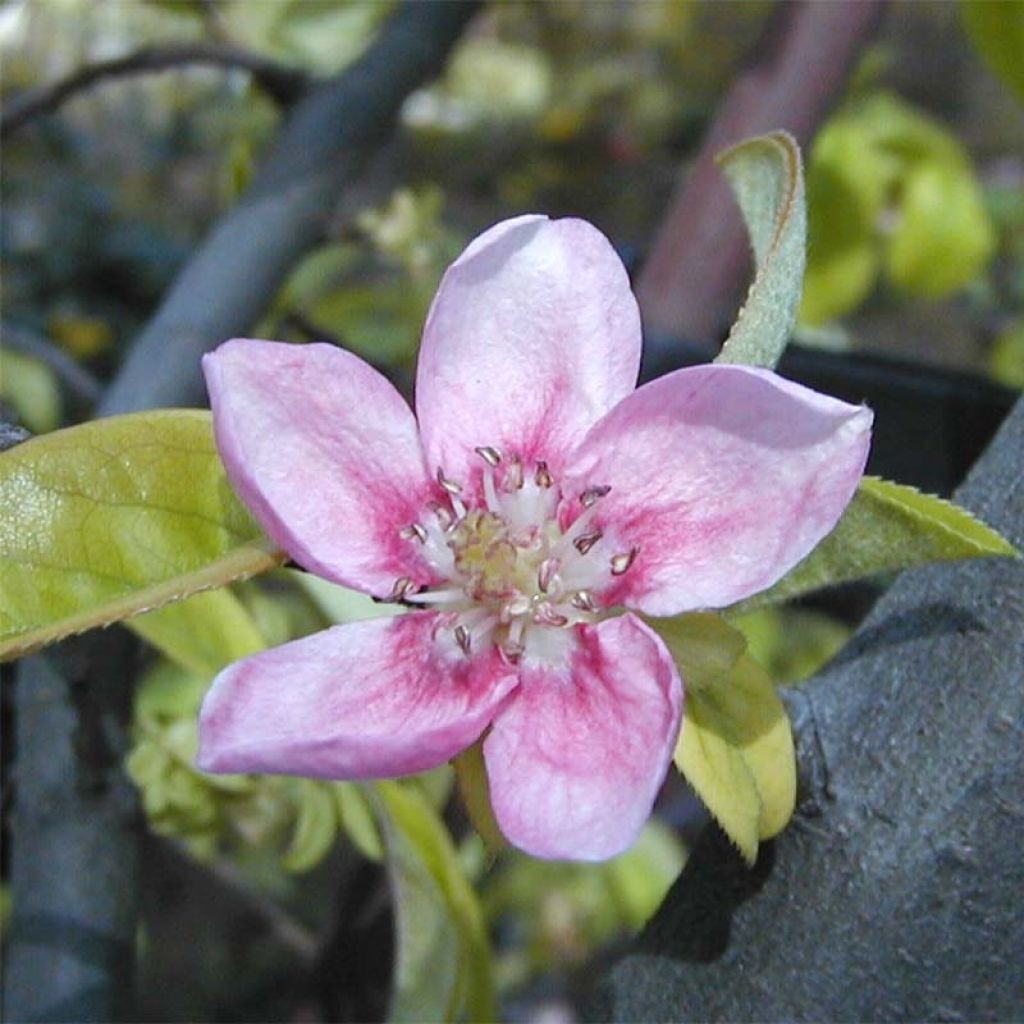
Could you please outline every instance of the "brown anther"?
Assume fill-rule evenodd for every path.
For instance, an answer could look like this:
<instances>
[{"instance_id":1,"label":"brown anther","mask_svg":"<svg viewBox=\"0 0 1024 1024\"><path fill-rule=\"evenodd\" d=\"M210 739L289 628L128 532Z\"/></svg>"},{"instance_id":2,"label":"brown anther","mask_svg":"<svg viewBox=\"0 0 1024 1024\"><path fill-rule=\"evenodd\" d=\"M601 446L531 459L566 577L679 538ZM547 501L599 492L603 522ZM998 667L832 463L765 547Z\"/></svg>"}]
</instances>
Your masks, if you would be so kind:
<instances>
[{"instance_id":1,"label":"brown anther","mask_svg":"<svg viewBox=\"0 0 1024 1024\"><path fill-rule=\"evenodd\" d=\"M427 531L420 523L414 523L400 529L400 538L407 540L417 539L421 543L426 543L427 537Z\"/></svg>"},{"instance_id":2,"label":"brown anther","mask_svg":"<svg viewBox=\"0 0 1024 1024\"><path fill-rule=\"evenodd\" d=\"M396 580L388 600L392 602L402 601L407 594L418 589L409 577L401 577Z\"/></svg>"},{"instance_id":3,"label":"brown anther","mask_svg":"<svg viewBox=\"0 0 1024 1024\"><path fill-rule=\"evenodd\" d=\"M551 487L554 481L549 469L547 462L543 460L538 460L536 465L535 482L537 486L546 489Z\"/></svg>"},{"instance_id":4,"label":"brown anther","mask_svg":"<svg viewBox=\"0 0 1024 1024\"><path fill-rule=\"evenodd\" d=\"M462 489L460 484L445 477L442 469L439 467L437 471L436 478L439 485L450 494L457 495L461 493Z\"/></svg>"},{"instance_id":5,"label":"brown anther","mask_svg":"<svg viewBox=\"0 0 1024 1024\"><path fill-rule=\"evenodd\" d=\"M465 655L469 656L471 648L471 635L464 625L460 625L455 628L454 633L455 639L459 647Z\"/></svg>"},{"instance_id":6,"label":"brown anther","mask_svg":"<svg viewBox=\"0 0 1024 1024\"><path fill-rule=\"evenodd\" d=\"M597 605L591 593L586 590L581 590L576 592L570 600L570 604L578 610L586 612L592 612L597 610Z\"/></svg>"},{"instance_id":7,"label":"brown anther","mask_svg":"<svg viewBox=\"0 0 1024 1024\"><path fill-rule=\"evenodd\" d=\"M541 564L538 570L538 587L542 592L547 593L552 581L560 568L560 563L558 558L547 558Z\"/></svg>"},{"instance_id":8,"label":"brown anther","mask_svg":"<svg viewBox=\"0 0 1024 1024\"><path fill-rule=\"evenodd\" d=\"M611 485L598 485L586 488L579 496L579 500L585 508L590 508L601 498L608 494L611 489Z\"/></svg>"},{"instance_id":9,"label":"brown anther","mask_svg":"<svg viewBox=\"0 0 1024 1024\"><path fill-rule=\"evenodd\" d=\"M595 530L584 534L577 538L573 542L574 546L582 555L586 555L591 549L603 536L602 531Z\"/></svg>"},{"instance_id":10,"label":"brown anther","mask_svg":"<svg viewBox=\"0 0 1024 1024\"><path fill-rule=\"evenodd\" d=\"M512 455L509 459L509 466L505 480L505 486L508 491L518 490L522 488L524 481L524 477L522 461L518 455Z\"/></svg>"},{"instance_id":11,"label":"brown anther","mask_svg":"<svg viewBox=\"0 0 1024 1024\"><path fill-rule=\"evenodd\" d=\"M493 447L489 446L480 446L475 448L475 451L487 464L493 468L497 467L501 461L501 453Z\"/></svg>"},{"instance_id":12,"label":"brown anther","mask_svg":"<svg viewBox=\"0 0 1024 1024\"><path fill-rule=\"evenodd\" d=\"M624 574L632 565L639 551L639 546L633 546L629 552L617 554L610 559L611 572L615 577Z\"/></svg>"}]
</instances>

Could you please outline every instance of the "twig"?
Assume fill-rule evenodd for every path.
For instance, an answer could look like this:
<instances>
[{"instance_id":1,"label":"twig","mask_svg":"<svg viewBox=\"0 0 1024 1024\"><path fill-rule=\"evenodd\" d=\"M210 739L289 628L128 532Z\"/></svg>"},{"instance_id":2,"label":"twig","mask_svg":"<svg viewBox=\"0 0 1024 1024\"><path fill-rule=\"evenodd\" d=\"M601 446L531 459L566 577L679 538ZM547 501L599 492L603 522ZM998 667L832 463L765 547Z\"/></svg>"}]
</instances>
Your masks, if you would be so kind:
<instances>
[{"instance_id":1,"label":"twig","mask_svg":"<svg viewBox=\"0 0 1024 1024\"><path fill-rule=\"evenodd\" d=\"M726 183L714 162L715 154L746 137L785 127L805 147L841 93L852 67L876 25L883 6L882 0L859 0L853 3L802 2L779 3L748 65L736 79L720 107L690 173L668 210L635 284L646 330L646 358L658 358L657 345L677 336L712 349L734 317L749 276L749 244Z\"/></svg>"},{"instance_id":2,"label":"twig","mask_svg":"<svg viewBox=\"0 0 1024 1024\"><path fill-rule=\"evenodd\" d=\"M295 106L273 152L237 206L220 222L178 276L155 315L137 339L101 406L101 415L155 407L197 404L204 396L200 373L200 356L226 338L249 329L265 310L296 261L321 239L324 224L343 189L359 175L370 153L388 139L403 101L414 88L439 73L450 48L479 6L476 2L409 3L400 7L362 59L345 73L313 90ZM163 373L153 374L153 366L160 365Z\"/></svg>"},{"instance_id":3,"label":"twig","mask_svg":"<svg viewBox=\"0 0 1024 1024\"><path fill-rule=\"evenodd\" d=\"M297 100L309 87L310 79L306 73L237 47L220 43L195 42L143 48L129 55L88 65L58 81L25 90L9 99L0 112L0 138L5 138L35 118L52 112L74 95L111 78L159 72L188 66L205 65L248 71L256 82L279 104L288 105Z\"/></svg>"},{"instance_id":4,"label":"twig","mask_svg":"<svg viewBox=\"0 0 1024 1024\"><path fill-rule=\"evenodd\" d=\"M47 339L20 325L4 320L0 325L0 339L11 347L46 364L57 376L73 397L88 406L94 405L101 396L102 388L98 380L87 370Z\"/></svg>"}]
</instances>

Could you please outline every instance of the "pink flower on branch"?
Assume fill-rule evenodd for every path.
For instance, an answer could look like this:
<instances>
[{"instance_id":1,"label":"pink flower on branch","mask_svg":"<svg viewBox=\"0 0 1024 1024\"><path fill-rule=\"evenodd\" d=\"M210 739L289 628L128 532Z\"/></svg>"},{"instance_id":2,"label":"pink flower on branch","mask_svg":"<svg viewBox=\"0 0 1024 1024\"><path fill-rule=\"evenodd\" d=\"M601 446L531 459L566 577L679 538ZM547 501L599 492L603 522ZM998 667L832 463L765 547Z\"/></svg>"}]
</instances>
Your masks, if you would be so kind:
<instances>
[{"instance_id":1,"label":"pink flower on branch","mask_svg":"<svg viewBox=\"0 0 1024 1024\"><path fill-rule=\"evenodd\" d=\"M481 738L496 819L510 842L537 856L597 860L628 848L649 814L670 762L680 726L683 688L676 666L658 635L632 611L658 616L727 606L775 583L831 530L857 487L868 452L871 414L752 367L712 365L679 370L636 390L641 340L639 315L624 269L605 237L585 221L527 216L500 223L473 241L446 273L427 318L417 373L416 418L389 382L357 357L331 346L232 340L204 359L218 445L234 487L274 541L311 573L410 607L408 615L342 625L245 659L218 675L202 707L200 767L215 772L279 772L335 779L388 777L425 770L445 762Z\"/></svg>"}]
</instances>

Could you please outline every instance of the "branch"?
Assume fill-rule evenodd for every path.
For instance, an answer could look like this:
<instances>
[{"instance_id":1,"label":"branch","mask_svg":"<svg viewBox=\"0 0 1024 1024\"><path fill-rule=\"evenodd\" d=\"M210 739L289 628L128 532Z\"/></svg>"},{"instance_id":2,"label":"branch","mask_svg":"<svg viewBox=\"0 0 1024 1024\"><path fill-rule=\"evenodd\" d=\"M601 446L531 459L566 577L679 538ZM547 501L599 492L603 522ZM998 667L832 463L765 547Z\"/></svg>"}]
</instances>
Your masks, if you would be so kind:
<instances>
[{"instance_id":1,"label":"branch","mask_svg":"<svg viewBox=\"0 0 1024 1024\"><path fill-rule=\"evenodd\" d=\"M39 117L53 112L71 97L106 80L129 75L148 74L189 66L204 65L247 71L271 98L285 106L294 102L309 88L310 78L306 73L234 46L218 43L195 42L155 47L146 47L126 56L88 65L56 82L24 90L7 101L0 112L0 138L6 139L24 125Z\"/></svg>"},{"instance_id":2,"label":"branch","mask_svg":"<svg viewBox=\"0 0 1024 1024\"><path fill-rule=\"evenodd\" d=\"M703 836L679 881L630 954L612 970L595 1016L605 1019L672 1019L684 1006L689 1020L1010 1020L1020 1015L1019 959L1024 933L1018 898L1024 887L1021 723L1024 719L1024 560L995 559L931 567L904 574L883 598L834 665L795 695L803 788L801 809L789 829L763 851L754 872L747 872L717 830ZM1020 400L995 440L957 493L957 500L1024 546L1024 400Z\"/></svg>"},{"instance_id":3,"label":"branch","mask_svg":"<svg viewBox=\"0 0 1024 1024\"><path fill-rule=\"evenodd\" d=\"M105 1021L130 1018L131 967L135 942L138 858L136 794L120 767L127 748L124 730L130 711L131 642L127 633L113 632L80 638L44 655L31 656L18 666L15 696L15 809L12 823L11 888L14 907L5 965L4 1020L48 1020Z\"/></svg>"},{"instance_id":4,"label":"branch","mask_svg":"<svg viewBox=\"0 0 1024 1024\"><path fill-rule=\"evenodd\" d=\"M681 337L713 349L733 319L750 275L749 243L729 188L714 161L715 155L743 138L782 128L789 130L805 148L840 95L850 72L879 19L883 0L859 0L855 3L826 3L803 0L779 4L747 67L740 73L723 101L688 177L674 198L637 279L636 288L651 357L657 357L658 338Z\"/></svg>"},{"instance_id":5,"label":"branch","mask_svg":"<svg viewBox=\"0 0 1024 1024\"><path fill-rule=\"evenodd\" d=\"M204 399L199 357L225 339L248 330L262 314L292 267L321 238L323 225L340 192L358 176L370 152L387 140L406 95L440 71L450 48L479 6L475 3L408 3L387 22L366 55L345 73L315 89L295 106L275 149L238 205L220 222L179 275L152 320L137 340L101 406L101 415L153 407L196 404Z\"/></svg>"}]
</instances>

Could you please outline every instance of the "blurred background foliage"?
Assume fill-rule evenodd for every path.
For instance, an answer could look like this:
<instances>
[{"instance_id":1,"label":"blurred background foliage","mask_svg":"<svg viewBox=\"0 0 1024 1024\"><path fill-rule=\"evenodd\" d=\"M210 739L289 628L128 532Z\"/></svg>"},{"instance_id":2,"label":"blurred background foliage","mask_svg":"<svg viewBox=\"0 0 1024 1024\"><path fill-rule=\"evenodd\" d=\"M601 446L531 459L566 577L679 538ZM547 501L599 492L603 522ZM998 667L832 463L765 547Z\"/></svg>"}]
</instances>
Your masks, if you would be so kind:
<instances>
[{"instance_id":1,"label":"blurred background foliage","mask_svg":"<svg viewBox=\"0 0 1024 1024\"><path fill-rule=\"evenodd\" d=\"M447 769L401 783L398 789L284 778L203 776L193 770L198 702L217 669L240 656L326 626L389 610L297 572L282 570L267 578L196 598L134 622L154 652L138 688L128 771L138 787L151 830L138 1008L149 1019L277 1019L380 1012L377 1005L331 1003L345 954L367 976L386 978L395 941L429 961L431 941L494 982L504 1017L566 1021L594 963L646 919L680 871L694 811L678 781L668 785L657 819L632 851L605 866L545 864L508 851L492 856L468 827ZM772 4L665 0L629 3L543 0L493 5L475 22L438 82L407 99L398 135L327 217L321 245L297 265L253 334L294 341L331 340L357 351L408 391L422 321L444 268L473 234L504 216L532 210L588 217L612 238L630 266L642 259L671 193ZM845 98L807 153L810 247L799 342L881 352L990 375L1014 387L1024 387L1024 4L893 3ZM0 252L4 344L0 372L2 416L42 433L83 418L194 245L238 197L273 138L284 109L246 70L187 63L160 73L109 77L5 141ZM237 46L315 79L339 71L360 55L392 4L349 0L8 0L0 6L2 99L144 47L196 43ZM754 614L736 622L777 682L799 682L831 658L851 630L851 618L808 607ZM379 863L388 849L392 889L434 900L456 927L427 941L390 922ZM442 994L447 1013L481 1014L494 994L457 972ZM336 914L355 918L361 949L345 948ZM479 905L460 886L453 865L476 885ZM431 830L441 814L455 845ZM297 986L296 963L313 979Z\"/></svg>"}]
</instances>

